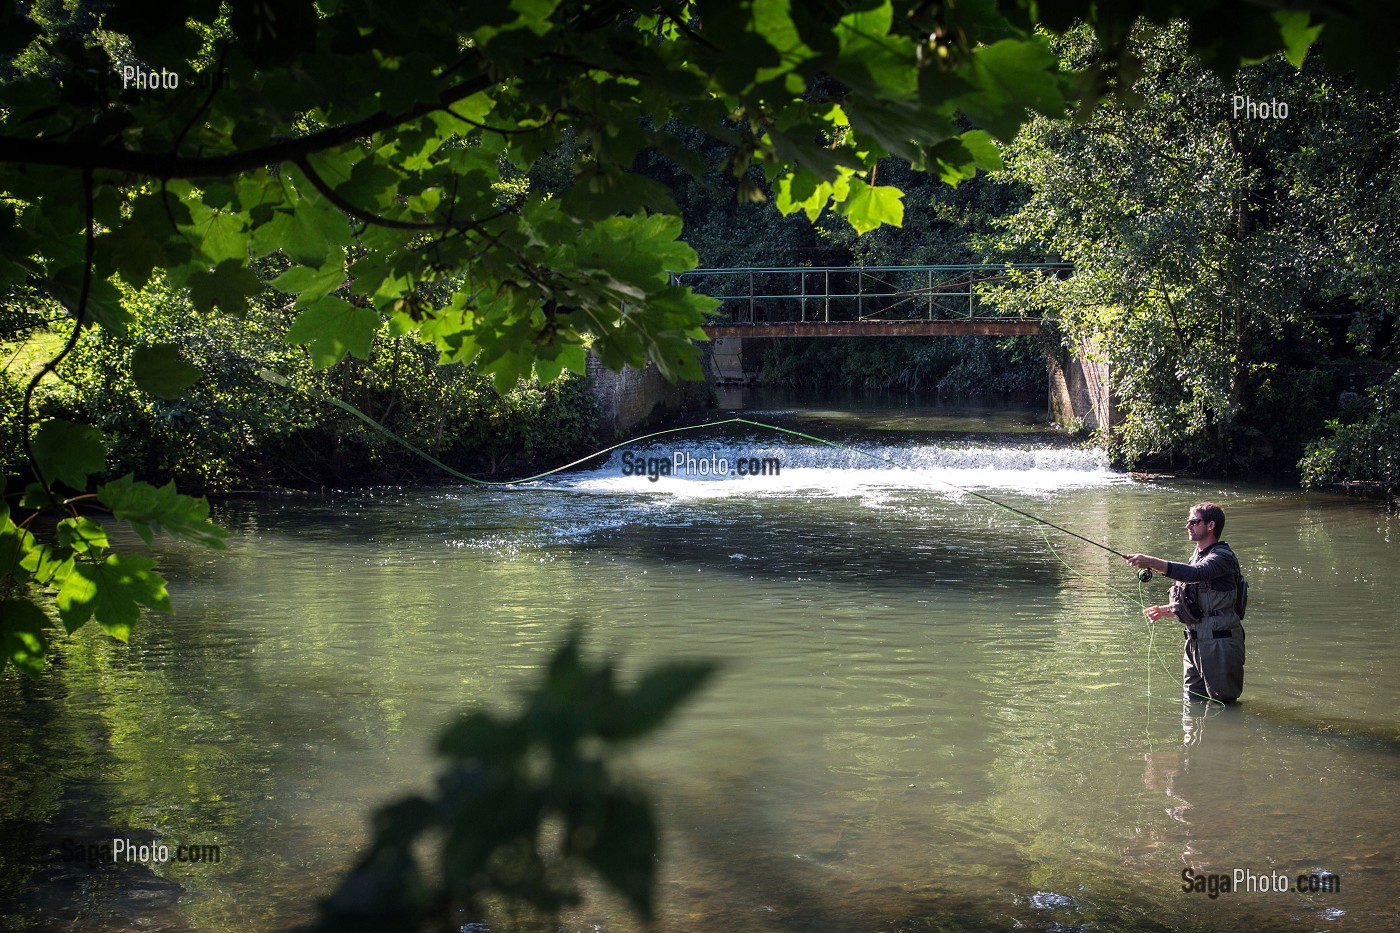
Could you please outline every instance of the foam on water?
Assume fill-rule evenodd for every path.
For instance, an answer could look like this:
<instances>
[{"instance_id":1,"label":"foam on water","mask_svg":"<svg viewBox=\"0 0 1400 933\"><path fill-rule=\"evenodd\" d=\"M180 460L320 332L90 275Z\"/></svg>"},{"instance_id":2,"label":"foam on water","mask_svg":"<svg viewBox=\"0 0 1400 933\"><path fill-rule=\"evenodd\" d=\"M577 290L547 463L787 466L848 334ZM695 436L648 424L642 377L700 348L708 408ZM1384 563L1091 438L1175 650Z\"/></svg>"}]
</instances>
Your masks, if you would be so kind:
<instances>
[{"instance_id":1,"label":"foam on water","mask_svg":"<svg viewBox=\"0 0 1400 933\"><path fill-rule=\"evenodd\" d=\"M908 447L865 445L854 448L817 445L757 445L712 442L683 445L643 445L614 452L608 462L597 469L552 477L542 485L591 493L661 495L686 498L719 498L731 496L872 497L877 503L883 491L914 488L957 497L962 490L1011 489L1024 493L1047 494L1061 489L1108 485L1128 480L1127 475L1110 469L1104 451L1051 446L993 447L925 445Z\"/></svg>"}]
</instances>

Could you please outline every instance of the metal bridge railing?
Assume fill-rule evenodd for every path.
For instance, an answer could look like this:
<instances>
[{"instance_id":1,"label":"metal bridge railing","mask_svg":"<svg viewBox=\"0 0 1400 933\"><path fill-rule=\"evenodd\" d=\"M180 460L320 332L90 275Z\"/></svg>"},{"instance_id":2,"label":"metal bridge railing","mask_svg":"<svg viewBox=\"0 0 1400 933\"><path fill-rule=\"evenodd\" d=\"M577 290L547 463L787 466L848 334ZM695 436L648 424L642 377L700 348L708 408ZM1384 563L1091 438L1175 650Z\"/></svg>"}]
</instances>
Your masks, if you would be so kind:
<instances>
[{"instance_id":1,"label":"metal bridge railing","mask_svg":"<svg viewBox=\"0 0 1400 933\"><path fill-rule=\"evenodd\" d=\"M978 264L888 266L706 268L672 275L673 282L722 301L720 321L749 324L811 322L931 320L970 320L987 316L985 292L1016 281L1018 273L1029 271L1066 277L1073 269L1069 263L1025 263L992 265Z\"/></svg>"}]
</instances>

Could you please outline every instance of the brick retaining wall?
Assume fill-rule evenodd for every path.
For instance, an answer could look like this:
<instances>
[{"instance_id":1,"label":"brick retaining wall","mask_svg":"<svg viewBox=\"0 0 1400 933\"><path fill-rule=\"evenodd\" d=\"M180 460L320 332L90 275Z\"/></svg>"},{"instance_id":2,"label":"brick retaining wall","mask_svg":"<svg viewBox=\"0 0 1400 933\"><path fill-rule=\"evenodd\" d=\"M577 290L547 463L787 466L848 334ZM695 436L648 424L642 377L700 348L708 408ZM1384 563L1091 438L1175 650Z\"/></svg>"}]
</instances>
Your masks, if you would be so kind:
<instances>
[{"instance_id":1,"label":"brick retaining wall","mask_svg":"<svg viewBox=\"0 0 1400 933\"><path fill-rule=\"evenodd\" d=\"M1078 353L1064 366L1058 358L1047 355L1050 411L1057 422L1064 424L1082 423L1094 429L1106 429L1121 423L1122 417L1112 393L1108 363L1092 359L1092 347L1082 342Z\"/></svg>"},{"instance_id":2,"label":"brick retaining wall","mask_svg":"<svg viewBox=\"0 0 1400 933\"><path fill-rule=\"evenodd\" d=\"M587 359L587 372L594 396L600 408L599 437L609 441L636 433L641 429L673 417L685 410L710 407L713 389L706 383L679 382L674 385L664 378L653 363L640 370L626 366L620 373L607 369L590 353Z\"/></svg>"}]
</instances>

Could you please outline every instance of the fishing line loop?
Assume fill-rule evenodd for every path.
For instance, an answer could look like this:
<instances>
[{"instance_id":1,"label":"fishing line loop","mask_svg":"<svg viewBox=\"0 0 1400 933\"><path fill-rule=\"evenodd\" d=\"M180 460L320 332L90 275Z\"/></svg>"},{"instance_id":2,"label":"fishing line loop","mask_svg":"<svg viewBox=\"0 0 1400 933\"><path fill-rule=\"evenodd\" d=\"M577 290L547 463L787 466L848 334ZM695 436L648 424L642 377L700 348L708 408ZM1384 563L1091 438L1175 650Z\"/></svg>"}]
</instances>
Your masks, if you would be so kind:
<instances>
[{"instance_id":1,"label":"fishing line loop","mask_svg":"<svg viewBox=\"0 0 1400 933\"><path fill-rule=\"evenodd\" d=\"M349 403L312 389L294 386L288 379L268 369L260 369L258 375L266 381L294 391L300 391L340 408L433 465L456 478L473 485L494 488L514 487L538 480L577 466L626 446L668 435L691 432L733 424L740 424L798 437L818 444L845 450L900 468L914 470L907 464L846 444L792 429L738 417L665 429L638 436L596 451L564 465L533 475L505 481L489 481L470 476L454 469L390 430ZM928 477L937 483L1068 535L1126 560L1126 555L1108 546L1042 518L988 496L936 477ZM1138 574L1138 579L1145 584L1151 579L1151 571L1144 568Z\"/></svg>"},{"instance_id":2,"label":"fishing line loop","mask_svg":"<svg viewBox=\"0 0 1400 933\"><path fill-rule=\"evenodd\" d=\"M733 424L740 424L781 433L870 458L894 467L913 470L909 465L853 446L792 429L740 417L736 417L655 431L603 448L564 465L530 476L504 481L489 481L470 476L454 469L411 443L350 404L312 389L295 386L284 376L264 368L257 373L264 380L284 388L305 393L343 410L448 474L472 485L491 488L515 487L544 478L583 464L626 446L673 434L693 432ZM988 496L936 477L928 477L940 484L1077 539L1126 560L1127 555L1057 524ZM1133 596L1116 587L1081 573L1062 558L1042 528L1041 533L1048 549L1070 571L1133 602ZM1155 647L1155 629L1149 628L1148 656L1149 670L1154 656L1173 680L1178 680ZM1151 569L1143 568L1135 574L1140 588L1136 600L1139 609L1146 609L1141 586L1149 582L1153 575ZM1214 702L1213 698L1196 695Z\"/></svg>"}]
</instances>

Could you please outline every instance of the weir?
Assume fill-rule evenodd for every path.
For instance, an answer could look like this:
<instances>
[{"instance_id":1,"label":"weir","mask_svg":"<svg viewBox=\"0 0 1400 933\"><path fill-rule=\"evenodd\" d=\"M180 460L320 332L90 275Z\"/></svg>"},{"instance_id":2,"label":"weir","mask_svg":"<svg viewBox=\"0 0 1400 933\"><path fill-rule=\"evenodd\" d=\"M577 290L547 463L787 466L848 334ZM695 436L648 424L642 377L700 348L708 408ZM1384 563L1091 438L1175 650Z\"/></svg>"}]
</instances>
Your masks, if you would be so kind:
<instances>
[{"instance_id":1,"label":"weir","mask_svg":"<svg viewBox=\"0 0 1400 933\"><path fill-rule=\"evenodd\" d=\"M804 483L830 489L845 481L903 487L911 481L957 486L959 481L980 487L1004 486L1022 491L1110 484L1125 481L1125 475L1112 470L1103 451L1032 443L1022 446L986 444L819 444L774 432L771 436L738 440L715 436L678 434L626 444L580 477L591 480L660 475L699 481L730 481L747 477L783 477L788 488L802 488Z\"/></svg>"}]
</instances>

